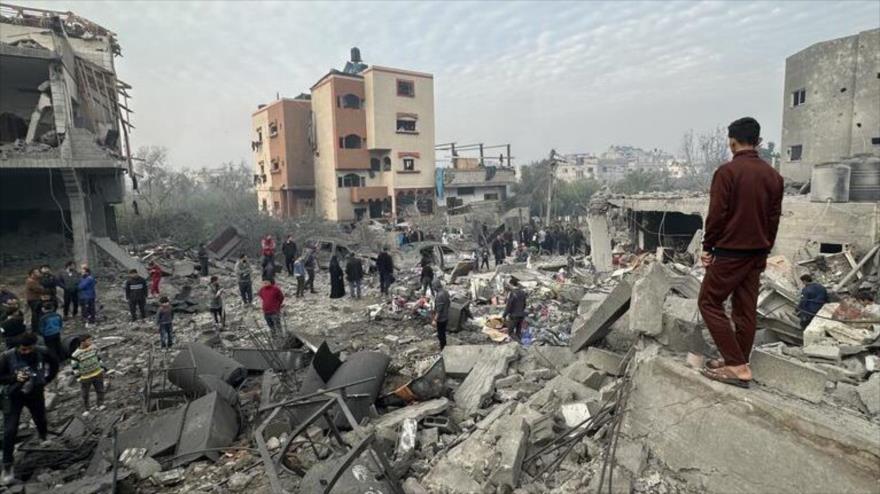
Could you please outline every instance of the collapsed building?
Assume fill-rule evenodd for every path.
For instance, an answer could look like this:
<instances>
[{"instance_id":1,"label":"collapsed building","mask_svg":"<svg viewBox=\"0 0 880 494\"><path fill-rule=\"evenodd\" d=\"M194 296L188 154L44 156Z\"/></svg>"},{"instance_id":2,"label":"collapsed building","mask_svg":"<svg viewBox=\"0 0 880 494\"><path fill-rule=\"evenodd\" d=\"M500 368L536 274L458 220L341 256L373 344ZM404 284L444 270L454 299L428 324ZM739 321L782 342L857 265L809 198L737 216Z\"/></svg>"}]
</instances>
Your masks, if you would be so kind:
<instances>
[{"instance_id":1,"label":"collapsed building","mask_svg":"<svg viewBox=\"0 0 880 494\"><path fill-rule=\"evenodd\" d=\"M73 257L82 262L93 260L100 249L117 256L121 251L113 242L117 235L114 205L123 201L125 189L123 177L132 170L127 138L131 129L128 108L120 100L127 101L130 86L117 78L114 60L121 52L114 33L75 14L0 4L0 123L0 233L4 239L4 254L18 245L31 245L23 237L33 236L35 244L72 246ZM71 249L64 248L65 258Z\"/></svg>"}]
</instances>

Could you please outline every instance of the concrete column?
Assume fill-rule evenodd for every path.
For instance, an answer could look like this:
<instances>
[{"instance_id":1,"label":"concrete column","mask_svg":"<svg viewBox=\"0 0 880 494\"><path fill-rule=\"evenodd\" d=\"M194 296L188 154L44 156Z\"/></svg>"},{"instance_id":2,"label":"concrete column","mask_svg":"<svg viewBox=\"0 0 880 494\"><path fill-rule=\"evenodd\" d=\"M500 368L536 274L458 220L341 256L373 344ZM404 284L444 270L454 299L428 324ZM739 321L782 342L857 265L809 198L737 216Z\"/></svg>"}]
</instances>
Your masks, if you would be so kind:
<instances>
[{"instance_id":1,"label":"concrete column","mask_svg":"<svg viewBox=\"0 0 880 494\"><path fill-rule=\"evenodd\" d=\"M78 263L91 263L94 258L91 247L89 244L88 221L84 197L80 194L73 196L69 195L69 207L71 219L71 227L73 231L73 238L74 260Z\"/></svg>"},{"instance_id":2,"label":"concrete column","mask_svg":"<svg viewBox=\"0 0 880 494\"><path fill-rule=\"evenodd\" d=\"M590 214L588 217L588 224L590 232L591 255L592 261L597 271L602 272L607 272L612 270L612 250L607 218L605 214Z\"/></svg>"}]
</instances>

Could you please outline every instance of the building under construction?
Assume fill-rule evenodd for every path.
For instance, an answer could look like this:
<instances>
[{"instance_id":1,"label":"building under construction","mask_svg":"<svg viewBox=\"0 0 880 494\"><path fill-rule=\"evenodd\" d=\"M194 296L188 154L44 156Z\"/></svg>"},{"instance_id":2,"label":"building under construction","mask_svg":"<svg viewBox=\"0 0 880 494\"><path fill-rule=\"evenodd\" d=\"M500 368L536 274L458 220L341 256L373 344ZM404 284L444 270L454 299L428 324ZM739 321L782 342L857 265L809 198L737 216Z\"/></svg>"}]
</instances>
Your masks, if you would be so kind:
<instances>
[{"instance_id":1,"label":"building under construction","mask_svg":"<svg viewBox=\"0 0 880 494\"><path fill-rule=\"evenodd\" d=\"M114 206L124 198L124 174L132 172L128 136L131 129L126 104L130 87L117 78L114 61L121 52L114 33L88 20L71 13L0 4L0 131L0 234L4 239L3 252L34 239L82 262L93 260L99 248L115 257L120 251L115 245L116 225Z\"/></svg>"}]
</instances>

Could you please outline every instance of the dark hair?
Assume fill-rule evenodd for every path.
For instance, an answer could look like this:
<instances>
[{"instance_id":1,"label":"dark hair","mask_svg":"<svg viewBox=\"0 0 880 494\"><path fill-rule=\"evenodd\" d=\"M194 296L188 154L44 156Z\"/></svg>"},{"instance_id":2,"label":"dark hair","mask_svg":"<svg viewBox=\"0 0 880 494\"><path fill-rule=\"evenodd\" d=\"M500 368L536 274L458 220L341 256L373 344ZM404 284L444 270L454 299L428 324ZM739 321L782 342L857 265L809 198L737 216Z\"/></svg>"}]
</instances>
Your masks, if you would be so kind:
<instances>
[{"instance_id":1,"label":"dark hair","mask_svg":"<svg viewBox=\"0 0 880 494\"><path fill-rule=\"evenodd\" d=\"M73 261L68 261L65 265L65 267L75 266L76 263Z\"/></svg>"},{"instance_id":2,"label":"dark hair","mask_svg":"<svg viewBox=\"0 0 880 494\"><path fill-rule=\"evenodd\" d=\"M210 281L213 282L218 281L218 277L215 275L214 275L210 277Z\"/></svg>"},{"instance_id":3,"label":"dark hair","mask_svg":"<svg viewBox=\"0 0 880 494\"><path fill-rule=\"evenodd\" d=\"M247 257L248 256L244 253L243 252L240 256L240 259L243 259Z\"/></svg>"},{"instance_id":4,"label":"dark hair","mask_svg":"<svg viewBox=\"0 0 880 494\"><path fill-rule=\"evenodd\" d=\"M81 334L79 338L80 342L82 342L93 339L92 338L92 336L90 334L86 333L82 334Z\"/></svg>"},{"instance_id":5,"label":"dark hair","mask_svg":"<svg viewBox=\"0 0 880 494\"><path fill-rule=\"evenodd\" d=\"M130 269L129 272L129 274L136 274L138 273L137 269Z\"/></svg>"},{"instance_id":6,"label":"dark hair","mask_svg":"<svg viewBox=\"0 0 880 494\"><path fill-rule=\"evenodd\" d=\"M745 117L734 121L728 126L728 137L734 139L740 143L755 146L759 145L760 129L760 125L753 117Z\"/></svg>"},{"instance_id":7,"label":"dark hair","mask_svg":"<svg viewBox=\"0 0 880 494\"><path fill-rule=\"evenodd\" d=\"M169 302L169 298L166 296L162 296L161 298L160 296L159 302L162 304L168 303Z\"/></svg>"},{"instance_id":8,"label":"dark hair","mask_svg":"<svg viewBox=\"0 0 880 494\"><path fill-rule=\"evenodd\" d=\"M90 274L91 274L91 271L89 267L83 267L82 269L85 273Z\"/></svg>"},{"instance_id":9,"label":"dark hair","mask_svg":"<svg viewBox=\"0 0 880 494\"><path fill-rule=\"evenodd\" d=\"M28 331L18 336L15 340L15 346L32 346L36 344L38 340L36 335L32 332Z\"/></svg>"},{"instance_id":10,"label":"dark hair","mask_svg":"<svg viewBox=\"0 0 880 494\"><path fill-rule=\"evenodd\" d=\"M813 277L809 274L805 274L800 277L800 280L806 283L809 283L813 281Z\"/></svg>"}]
</instances>

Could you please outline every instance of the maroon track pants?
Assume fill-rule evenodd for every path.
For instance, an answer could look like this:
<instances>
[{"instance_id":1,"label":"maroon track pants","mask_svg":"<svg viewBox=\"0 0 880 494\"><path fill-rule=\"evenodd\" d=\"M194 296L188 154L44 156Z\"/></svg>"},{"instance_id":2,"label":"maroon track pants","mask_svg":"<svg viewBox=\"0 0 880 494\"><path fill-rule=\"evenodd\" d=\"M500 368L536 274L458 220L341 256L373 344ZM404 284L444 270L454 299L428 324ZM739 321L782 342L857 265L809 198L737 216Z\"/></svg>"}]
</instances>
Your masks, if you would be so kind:
<instances>
[{"instance_id":1,"label":"maroon track pants","mask_svg":"<svg viewBox=\"0 0 880 494\"><path fill-rule=\"evenodd\" d=\"M701 314L726 365L743 365L748 363L756 331L756 310L759 287L760 275L766 267L766 255L748 257L726 257L716 256L712 264L707 267L699 295L698 303ZM732 297L732 309L730 318L725 312L724 303L728 297Z\"/></svg>"}]
</instances>

